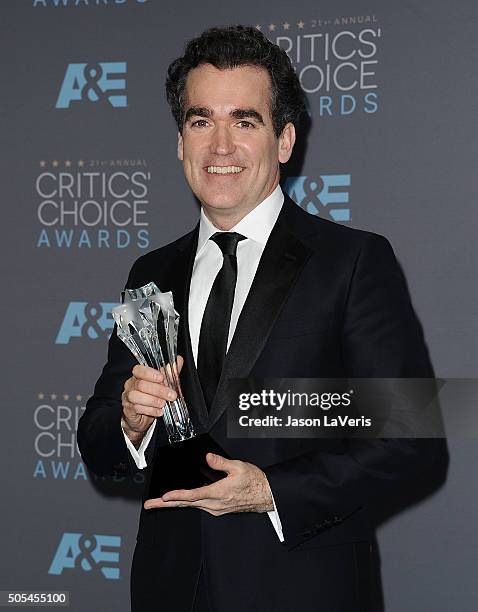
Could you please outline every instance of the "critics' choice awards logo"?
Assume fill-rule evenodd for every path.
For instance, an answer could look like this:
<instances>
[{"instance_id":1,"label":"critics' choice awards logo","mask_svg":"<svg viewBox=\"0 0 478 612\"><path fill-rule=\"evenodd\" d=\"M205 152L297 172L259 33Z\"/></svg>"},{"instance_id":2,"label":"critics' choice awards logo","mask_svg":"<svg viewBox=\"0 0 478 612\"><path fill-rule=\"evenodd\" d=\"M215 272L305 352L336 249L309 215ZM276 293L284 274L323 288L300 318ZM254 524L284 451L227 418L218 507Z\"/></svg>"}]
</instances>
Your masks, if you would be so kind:
<instances>
[{"instance_id":1,"label":"critics' choice awards logo","mask_svg":"<svg viewBox=\"0 0 478 612\"><path fill-rule=\"evenodd\" d=\"M351 220L351 213L349 205L349 188L351 184L351 174L337 174L335 175L321 175L317 178L312 178L307 176L289 177L284 183L284 189L288 194L301 208L314 215L327 217L335 221L342 222L347 222Z\"/></svg>"},{"instance_id":2,"label":"critics' choice awards logo","mask_svg":"<svg viewBox=\"0 0 478 612\"><path fill-rule=\"evenodd\" d=\"M115 580L120 579L119 559L121 543L121 536L92 534L88 535L65 532L62 536L48 571L52 575L60 575L66 570L80 570L91 573L102 574L105 578Z\"/></svg>"},{"instance_id":3,"label":"critics' choice awards logo","mask_svg":"<svg viewBox=\"0 0 478 612\"><path fill-rule=\"evenodd\" d=\"M70 249L122 249L130 247L145 249L149 246L149 223L147 218L151 173L145 169L137 169L138 165L144 166L146 162L142 160L109 161L107 170L103 166L104 162L92 160L87 164L83 159L75 163L70 160L48 162L41 159L39 172L35 179L36 213L40 229L36 236L36 247L41 248Z\"/></svg>"},{"instance_id":4,"label":"critics' choice awards logo","mask_svg":"<svg viewBox=\"0 0 478 612\"><path fill-rule=\"evenodd\" d=\"M59 109L68 109L73 102L88 102L95 103L106 100L112 107L121 108L127 107L126 78L127 62L98 62L96 63L71 63L67 67L55 106Z\"/></svg>"},{"instance_id":5,"label":"critics' choice awards logo","mask_svg":"<svg viewBox=\"0 0 478 612\"><path fill-rule=\"evenodd\" d=\"M61 479L84 480L88 479L85 467L81 460L77 444L76 433L78 422L85 409L82 395L59 394L53 393L49 395L40 392L37 396L37 404L34 408L33 414L34 434L34 449L36 457L36 461L33 471L33 477L40 479Z\"/></svg>"},{"instance_id":6,"label":"critics' choice awards logo","mask_svg":"<svg viewBox=\"0 0 478 612\"><path fill-rule=\"evenodd\" d=\"M132 477L117 473L110 477L101 477L88 473L82 461L77 444L76 433L79 421L85 409L84 401L87 396L77 393L48 393L41 392L37 394L32 414L33 428L33 445L35 458L32 473L32 477L39 480L76 481L89 481L89 476L96 481L108 481L119 485L127 480L138 485L144 485L144 475L138 470Z\"/></svg>"},{"instance_id":7,"label":"critics' choice awards logo","mask_svg":"<svg viewBox=\"0 0 478 612\"><path fill-rule=\"evenodd\" d=\"M310 107L322 117L331 116L345 116L360 112L369 115L377 112L379 107L378 80L379 55L382 30L375 15L362 15L358 16L340 16L328 19L317 18L280 23L259 24L255 26L288 53L303 89L308 95Z\"/></svg>"},{"instance_id":8,"label":"critics' choice awards logo","mask_svg":"<svg viewBox=\"0 0 478 612\"><path fill-rule=\"evenodd\" d=\"M117 302L106 302L92 303L76 301L68 304L67 308L55 340L55 344L68 344L72 338L82 338L96 340L94 339L109 337L114 326L114 321L111 314L111 309L115 306L117 306Z\"/></svg>"}]
</instances>

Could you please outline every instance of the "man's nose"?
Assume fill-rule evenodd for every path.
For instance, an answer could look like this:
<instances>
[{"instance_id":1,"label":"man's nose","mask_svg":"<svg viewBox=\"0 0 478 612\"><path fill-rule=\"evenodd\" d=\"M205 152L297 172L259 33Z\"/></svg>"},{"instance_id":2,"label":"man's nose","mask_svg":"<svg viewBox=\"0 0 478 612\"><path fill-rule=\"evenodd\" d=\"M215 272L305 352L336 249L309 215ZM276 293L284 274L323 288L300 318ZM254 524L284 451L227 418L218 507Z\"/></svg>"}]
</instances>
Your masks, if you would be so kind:
<instances>
[{"instance_id":1,"label":"man's nose","mask_svg":"<svg viewBox=\"0 0 478 612\"><path fill-rule=\"evenodd\" d=\"M211 153L221 155L227 155L233 153L235 150L235 146L233 136L230 131L226 126L216 126L213 133L211 143Z\"/></svg>"}]
</instances>

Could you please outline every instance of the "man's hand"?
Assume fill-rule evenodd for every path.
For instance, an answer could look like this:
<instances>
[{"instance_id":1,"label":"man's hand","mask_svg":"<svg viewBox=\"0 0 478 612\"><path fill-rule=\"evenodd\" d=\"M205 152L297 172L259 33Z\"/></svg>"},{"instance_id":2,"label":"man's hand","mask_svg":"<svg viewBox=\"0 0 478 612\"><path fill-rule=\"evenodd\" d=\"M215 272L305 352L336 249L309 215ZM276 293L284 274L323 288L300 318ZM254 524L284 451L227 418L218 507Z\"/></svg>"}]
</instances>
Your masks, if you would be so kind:
<instances>
[{"instance_id":1,"label":"man's hand","mask_svg":"<svg viewBox=\"0 0 478 612\"><path fill-rule=\"evenodd\" d=\"M147 500L144 505L144 509L179 507L193 507L201 509L215 516L219 516L227 513L246 512L265 512L273 510L273 502L267 478L263 471L255 465L238 460L229 460L221 456L208 453L206 459L209 466L214 469L228 473L226 477L210 485L190 490L180 490L167 492L160 498Z\"/></svg>"},{"instance_id":2,"label":"man's hand","mask_svg":"<svg viewBox=\"0 0 478 612\"><path fill-rule=\"evenodd\" d=\"M177 394L168 386L164 371L141 365L135 365L132 371L132 375L125 383L121 398L123 408L123 412L121 424L126 434L135 446L139 446L139 444L156 417L162 416L166 400L171 401L177 399ZM177 356L177 376L181 370L183 363L183 357Z\"/></svg>"}]
</instances>

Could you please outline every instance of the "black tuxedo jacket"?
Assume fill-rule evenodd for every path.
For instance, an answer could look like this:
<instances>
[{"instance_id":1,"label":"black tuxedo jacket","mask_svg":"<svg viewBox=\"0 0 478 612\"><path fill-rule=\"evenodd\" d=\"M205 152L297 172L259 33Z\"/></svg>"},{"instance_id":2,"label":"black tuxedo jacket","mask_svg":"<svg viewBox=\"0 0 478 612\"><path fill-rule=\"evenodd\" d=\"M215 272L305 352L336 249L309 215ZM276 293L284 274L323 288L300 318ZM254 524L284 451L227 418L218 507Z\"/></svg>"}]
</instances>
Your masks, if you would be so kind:
<instances>
[{"instance_id":1,"label":"black tuxedo jacket","mask_svg":"<svg viewBox=\"0 0 478 612\"><path fill-rule=\"evenodd\" d=\"M241 513L215 517L192 509L142 510L137 542L158 552L156 589L166 610L189 610L201 564L215 610L233 612L247 610L372 610L365 601L371 560L368 544L372 539L371 511L390 497L401 495L413 481L427 474L440 449L432 440L227 439L225 413L232 400L228 386L228 377L432 377L433 373L419 325L411 305L405 283L388 240L378 235L349 228L306 214L287 196L267 243L228 352L218 390L209 414L206 409L192 354L188 326L188 295L199 227L173 243L140 257L133 266L126 285L134 288L154 280L162 291L173 290L175 305L181 316L179 346L185 362L181 375L182 388L196 427L209 431L231 457L254 463L266 471L283 527L285 542L280 543L266 513ZM121 393L135 361L113 330L107 362L78 426L78 443L84 461L91 470L102 475L135 467L120 429ZM147 455L150 459L154 446L167 443L164 425L159 419Z\"/></svg>"}]
</instances>

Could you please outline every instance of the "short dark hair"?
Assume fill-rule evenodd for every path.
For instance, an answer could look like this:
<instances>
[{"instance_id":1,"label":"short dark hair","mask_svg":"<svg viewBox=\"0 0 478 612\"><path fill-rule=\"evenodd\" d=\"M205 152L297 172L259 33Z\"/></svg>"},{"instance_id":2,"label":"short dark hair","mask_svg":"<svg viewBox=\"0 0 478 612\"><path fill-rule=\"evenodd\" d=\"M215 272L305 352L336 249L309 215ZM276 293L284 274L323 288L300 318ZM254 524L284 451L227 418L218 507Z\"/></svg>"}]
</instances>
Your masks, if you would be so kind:
<instances>
[{"instance_id":1,"label":"short dark hair","mask_svg":"<svg viewBox=\"0 0 478 612\"><path fill-rule=\"evenodd\" d=\"M249 65L261 67L267 70L271 80L271 89L270 110L275 134L278 138L287 123L291 122L296 125L302 112L305 108L305 96L287 53L277 45L271 42L255 27L236 25L238 26L214 27L206 30L197 38L191 40L187 43L184 55L170 64L166 81L166 96L179 130L182 133L184 121L184 97L187 76L190 70L202 64L210 63L218 69L230 69L240 66Z\"/></svg>"}]
</instances>

